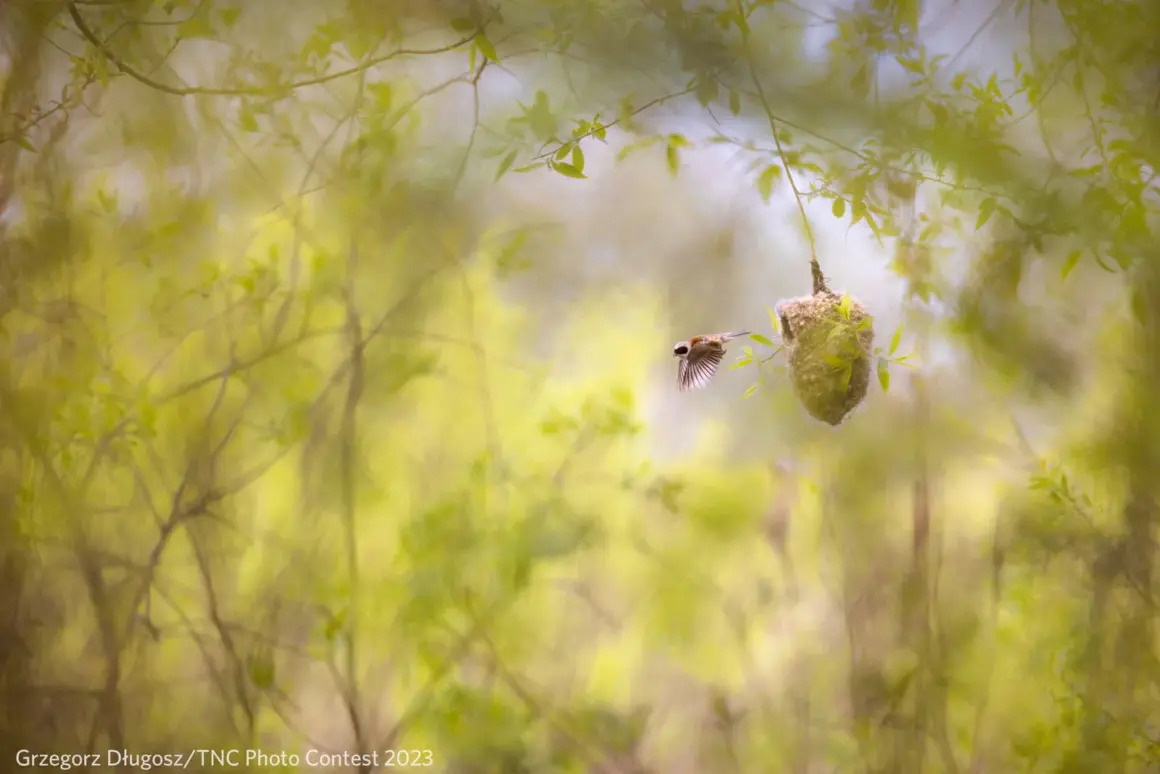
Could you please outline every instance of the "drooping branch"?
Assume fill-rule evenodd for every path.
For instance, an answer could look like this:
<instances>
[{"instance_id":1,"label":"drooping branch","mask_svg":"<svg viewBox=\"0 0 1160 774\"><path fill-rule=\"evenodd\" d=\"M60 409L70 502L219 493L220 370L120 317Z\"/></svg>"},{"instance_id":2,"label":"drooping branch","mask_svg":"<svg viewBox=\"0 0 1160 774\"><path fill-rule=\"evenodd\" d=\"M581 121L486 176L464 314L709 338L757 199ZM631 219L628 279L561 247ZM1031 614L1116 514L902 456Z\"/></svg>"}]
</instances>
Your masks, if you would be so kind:
<instances>
[{"instance_id":1,"label":"drooping branch","mask_svg":"<svg viewBox=\"0 0 1160 774\"><path fill-rule=\"evenodd\" d=\"M778 133L778 123L757 72L749 39L749 32L747 24L741 24L742 47L749 73L760 103L767 118L776 149L796 201L810 249L810 266L814 294L829 293L818 259L815 236L804 206L803 198L794 178ZM743 19L745 11L742 3L738 2L736 8L739 19Z\"/></svg>"},{"instance_id":2,"label":"drooping branch","mask_svg":"<svg viewBox=\"0 0 1160 774\"><path fill-rule=\"evenodd\" d=\"M213 96L284 96L295 90L309 86L318 85L361 73L384 62L406 56L417 56L450 52L472 41L480 32L474 32L451 44L430 49L416 49L400 48L377 57L370 58L350 68L282 85L266 87L247 87L237 88L196 86L192 87L175 87L156 80L130 66L93 32L73 2L67 6L70 17L84 38L97 48L118 70L145 85L162 92L176 96L204 95Z\"/></svg>"}]
</instances>

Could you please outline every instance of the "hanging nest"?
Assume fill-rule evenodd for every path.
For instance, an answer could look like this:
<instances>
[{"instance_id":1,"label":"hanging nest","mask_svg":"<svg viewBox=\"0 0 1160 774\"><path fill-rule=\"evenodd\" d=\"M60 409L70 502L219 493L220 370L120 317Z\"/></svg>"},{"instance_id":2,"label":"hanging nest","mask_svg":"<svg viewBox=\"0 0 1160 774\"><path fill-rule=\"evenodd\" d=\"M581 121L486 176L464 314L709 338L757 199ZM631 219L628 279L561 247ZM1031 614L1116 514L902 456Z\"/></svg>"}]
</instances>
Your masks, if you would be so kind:
<instances>
[{"instance_id":1,"label":"hanging nest","mask_svg":"<svg viewBox=\"0 0 1160 774\"><path fill-rule=\"evenodd\" d=\"M811 416L834 427L840 424L866 396L870 379L873 338L872 320L861 304L847 296L839 296L826 287L819 270L814 275L814 295L782 301L777 308L783 341L788 355L790 377L797 397Z\"/></svg>"}]
</instances>

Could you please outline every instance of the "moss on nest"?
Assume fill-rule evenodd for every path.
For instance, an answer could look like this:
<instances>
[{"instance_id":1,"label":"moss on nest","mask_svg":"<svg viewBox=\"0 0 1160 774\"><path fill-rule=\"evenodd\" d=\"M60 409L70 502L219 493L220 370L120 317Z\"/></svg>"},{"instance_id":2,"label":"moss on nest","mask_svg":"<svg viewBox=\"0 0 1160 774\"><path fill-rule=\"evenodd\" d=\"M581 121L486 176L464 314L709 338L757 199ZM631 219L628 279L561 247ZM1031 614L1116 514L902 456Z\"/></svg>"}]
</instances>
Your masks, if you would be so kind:
<instances>
[{"instance_id":1,"label":"moss on nest","mask_svg":"<svg viewBox=\"0 0 1160 774\"><path fill-rule=\"evenodd\" d=\"M783 301L778 305L777 312L781 323L783 340L788 354L790 376L796 395L811 416L833 426L840 424L865 398L870 380L871 358L874 334L871 319L862 305L847 296L842 297L826 289L812 295Z\"/></svg>"}]
</instances>

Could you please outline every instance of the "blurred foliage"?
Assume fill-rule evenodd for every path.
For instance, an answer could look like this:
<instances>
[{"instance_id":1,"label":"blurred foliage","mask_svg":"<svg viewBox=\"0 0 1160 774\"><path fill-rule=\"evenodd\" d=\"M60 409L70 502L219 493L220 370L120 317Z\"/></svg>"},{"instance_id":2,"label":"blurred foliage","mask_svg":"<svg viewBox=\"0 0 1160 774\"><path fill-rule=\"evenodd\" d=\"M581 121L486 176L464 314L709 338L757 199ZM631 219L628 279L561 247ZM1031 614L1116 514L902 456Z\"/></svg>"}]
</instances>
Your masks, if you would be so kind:
<instances>
[{"instance_id":1,"label":"blurred foliage","mask_svg":"<svg viewBox=\"0 0 1160 774\"><path fill-rule=\"evenodd\" d=\"M211 0L13 0L0 6L0 518L2 754L247 749L362 753L429 749L434 769L452 772L978 771L1145 772L1160 768L1160 648L1155 627L1160 394L1160 265L1156 238L1160 157L1160 5L1015 0L951 39L936 31L969 4L874 0L843 8L776 0L589 0L350 0L341 4ZM878 378L872 396L837 429L809 420L789 386L776 301L733 240L757 226L707 209L709 183L735 179L753 201L790 212L804 240L779 267L834 279L831 231L874 245L904 289L875 349L829 364L844 389ZM671 374L650 390L669 333L738 328L742 290L770 312L768 334L756 333L733 365L754 384L724 421L698 396L674 404ZM844 321L871 320L838 289ZM985 67L961 61L983 45ZM667 449L677 430L692 448Z\"/></svg>"}]
</instances>

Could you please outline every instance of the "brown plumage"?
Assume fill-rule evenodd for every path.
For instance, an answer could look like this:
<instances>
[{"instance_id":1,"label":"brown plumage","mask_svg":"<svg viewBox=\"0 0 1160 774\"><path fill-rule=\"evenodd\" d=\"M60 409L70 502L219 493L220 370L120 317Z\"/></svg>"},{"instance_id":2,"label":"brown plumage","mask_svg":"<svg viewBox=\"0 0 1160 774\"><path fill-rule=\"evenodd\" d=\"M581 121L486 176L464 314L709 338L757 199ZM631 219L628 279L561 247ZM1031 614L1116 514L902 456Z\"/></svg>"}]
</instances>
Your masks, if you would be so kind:
<instances>
[{"instance_id":1,"label":"brown plumage","mask_svg":"<svg viewBox=\"0 0 1160 774\"><path fill-rule=\"evenodd\" d=\"M698 335L674 345L673 354L680 359L678 367L678 390L685 391L700 389L707 385L714 375L725 355L725 343L733 339L750 335L750 331L741 331L704 335Z\"/></svg>"}]
</instances>

